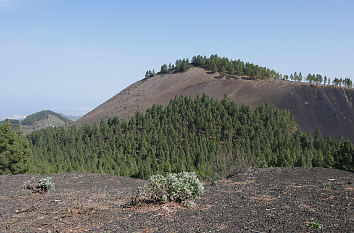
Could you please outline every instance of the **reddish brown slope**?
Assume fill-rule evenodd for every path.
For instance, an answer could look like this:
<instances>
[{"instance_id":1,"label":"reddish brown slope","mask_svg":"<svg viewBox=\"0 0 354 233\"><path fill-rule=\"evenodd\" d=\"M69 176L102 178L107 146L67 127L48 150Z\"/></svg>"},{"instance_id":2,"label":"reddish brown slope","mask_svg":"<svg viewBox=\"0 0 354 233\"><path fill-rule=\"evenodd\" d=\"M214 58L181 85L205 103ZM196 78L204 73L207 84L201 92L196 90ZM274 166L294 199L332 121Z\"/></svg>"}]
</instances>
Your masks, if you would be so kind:
<instances>
[{"instance_id":1,"label":"reddish brown slope","mask_svg":"<svg viewBox=\"0 0 354 233\"><path fill-rule=\"evenodd\" d=\"M216 74L211 74L200 68L192 68L184 73L157 75L149 79L139 81L131 85L77 121L76 124L79 125L98 122L102 119L117 117L127 120L134 115L136 111L144 111L155 103L166 105L173 98L177 95L196 96L205 93L215 98L221 99L226 94L238 104L249 104L254 107L266 102L272 103L278 107L284 109L289 109L295 116L297 124L303 129L314 132L319 127L323 135L335 137L343 136L354 141L354 113L353 106L354 90L346 88L321 86L277 80L276 81L248 80L237 80L233 78L226 78L218 79Z\"/></svg>"}]
</instances>

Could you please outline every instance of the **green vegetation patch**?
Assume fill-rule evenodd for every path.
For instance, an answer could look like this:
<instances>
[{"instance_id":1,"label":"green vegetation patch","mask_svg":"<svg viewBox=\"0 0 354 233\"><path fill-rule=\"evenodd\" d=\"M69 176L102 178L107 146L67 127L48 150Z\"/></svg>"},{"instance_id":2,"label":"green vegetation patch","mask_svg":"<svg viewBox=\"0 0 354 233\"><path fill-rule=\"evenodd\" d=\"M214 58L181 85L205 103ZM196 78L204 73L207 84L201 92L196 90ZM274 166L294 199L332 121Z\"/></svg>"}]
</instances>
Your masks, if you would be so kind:
<instances>
[{"instance_id":1,"label":"green vegetation patch","mask_svg":"<svg viewBox=\"0 0 354 233\"><path fill-rule=\"evenodd\" d=\"M0 175L5 174L18 174L28 172L30 168L31 164L32 152L29 146L29 143L26 137L24 137L22 131L17 130L17 131L12 130L10 122L6 119L0 127Z\"/></svg>"},{"instance_id":2,"label":"green vegetation patch","mask_svg":"<svg viewBox=\"0 0 354 233\"><path fill-rule=\"evenodd\" d=\"M178 96L165 107L159 105L155 105L143 114L139 112L127 122L116 118L103 121L97 125L87 125L80 128L73 127L63 128L48 128L35 132L28 136L33 154L35 172L40 173L73 172L93 172L147 179L154 174L162 174L179 173L185 171L194 171L202 179L214 179L218 177L226 177L238 170L248 166L265 167L303 166L310 167L325 167L349 170L354 170L353 160L354 146L349 140L342 139L336 140L322 137L318 130L314 136L301 130L296 127L293 115L287 110L281 110L269 104L264 104L253 110L247 105L238 106L232 101L226 97L220 101L204 95L193 99L189 97Z\"/></svg>"},{"instance_id":3,"label":"green vegetation patch","mask_svg":"<svg viewBox=\"0 0 354 233\"><path fill-rule=\"evenodd\" d=\"M59 114L48 110L45 110L28 116L21 122L21 124L26 125L30 125L36 122L37 121L44 120L48 118L48 115L53 115L65 122L71 122L70 120Z\"/></svg>"},{"instance_id":4,"label":"green vegetation patch","mask_svg":"<svg viewBox=\"0 0 354 233\"><path fill-rule=\"evenodd\" d=\"M32 190L33 192L40 193L46 193L50 191L50 190L54 190L54 188L55 184L52 182L52 178L50 177L46 177L42 178L37 181L33 177L32 179L25 182L24 187L26 189Z\"/></svg>"},{"instance_id":5,"label":"green vegetation patch","mask_svg":"<svg viewBox=\"0 0 354 233\"><path fill-rule=\"evenodd\" d=\"M198 176L203 179L214 179L220 177L226 177L247 166L268 167L298 166L335 168L353 171L354 146L349 140L325 138L317 131L314 137L309 133L304 132L296 127L293 115L287 110L281 110L269 104L264 104L253 110L250 106L245 105L239 106L226 97L220 101L205 96L194 98L178 96L165 107L156 104L144 114L138 112L127 122L116 118L103 121L98 125L87 125L80 128L73 126L66 128L48 128L34 132L25 138L20 132L13 131L8 122L0 126L0 174L15 174L27 172L32 172L44 174L60 172L93 172L147 179L154 174L162 174L179 173L185 171L195 171Z\"/></svg>"},{"instance_id":6,"label":"green vegetation patch","mask_svg":"<svg viewBox=\"0 0 354 233\"><path fill-rule=\"evenodd\" d=\"M190 207L194 206L192 202L186 202L190 199L199 198L203 192L204 188L197 176L194 172L183 172L181 173L177 173L169 174L165 176L161 175L154 175L149 178L149 183L138 189L136 194L132 198L132 204L137 204L143 202L156 202L165 203L168 201L173 201L186 203L186 205L190 204Z\"/></svg>"},{"instance_id":7,"label":"green vegetation patch","mask_svg":"<svg viewBox=\"0 0 354 233\"><path fill-rule=\"evenodd\" d=\"M307 225L307 226L314 229L320 229L324 226L323 225L316 222L312 222Z\"/></svg>"}]
</instances>

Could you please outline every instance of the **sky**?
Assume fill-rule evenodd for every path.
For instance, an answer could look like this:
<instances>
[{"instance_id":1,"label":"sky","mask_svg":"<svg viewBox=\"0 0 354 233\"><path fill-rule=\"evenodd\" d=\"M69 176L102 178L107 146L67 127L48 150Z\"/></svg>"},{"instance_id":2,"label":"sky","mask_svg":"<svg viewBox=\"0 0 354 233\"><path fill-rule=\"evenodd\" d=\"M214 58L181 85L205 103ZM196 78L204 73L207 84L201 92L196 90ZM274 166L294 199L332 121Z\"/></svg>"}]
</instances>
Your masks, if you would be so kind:
<instances>
[{"instance_id":1,"label":"sky","mask_svg":"<svg viewBox=\"0 0 354 233\"><path fill-rule=\"evenodd\" d=\"M235 0L167 1L121 0L0 0L0 119L16 115L23 116L47 109L61 113L76 115L83 115L112 97L131 84L143 78L147 70L154 69L159 71L162 64L169 63L182 58L190 58L195 55L207 55L216 54L233 59L238 59L274 69L283 74L296 72L309 73L318 73L332 77L354 77L354 0L304 0L266 0L239 1Z\"/></svg>"}]
</instances>

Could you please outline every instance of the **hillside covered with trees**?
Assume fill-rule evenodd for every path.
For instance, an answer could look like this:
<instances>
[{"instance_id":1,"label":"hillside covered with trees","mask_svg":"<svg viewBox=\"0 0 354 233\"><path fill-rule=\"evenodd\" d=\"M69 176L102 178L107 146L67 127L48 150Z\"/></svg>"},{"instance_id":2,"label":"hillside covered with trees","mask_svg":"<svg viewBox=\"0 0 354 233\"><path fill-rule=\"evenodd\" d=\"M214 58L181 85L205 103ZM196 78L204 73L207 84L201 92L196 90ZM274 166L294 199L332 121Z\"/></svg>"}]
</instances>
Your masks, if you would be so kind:
<instances>
[{"instance_id":1,"label":"hillside covered with trees","mask_svg":"<svg viewBox=\"0 0 354 233\"><path fill-rule=\"evenodd\" d=\"M37 130L48 127L63 127L71 125L74 122L60 114L49 110L44 110L27 116L22 120L17 120L11 119L7 120L11 123L13 131L14 130L22 130L25 136L26 135L27 135L36 130ZM0 121L0 126L3 122L5 121Z\"/></svg>"},{"instance_id":2,"label":"hillside covered with trees","mask_svg":"<svg viewBox=\"0 0 354 233\"><path fill-rule=\"evenodd\" d=\"M163 174L184 171L196 171L200 177L206 179L218 176L226 176L238 169L247 166L269 167L274 166L292 166L325 167L349 170L354 170L353 158L354 154L354 146L349 140L341 139L336 141L330 138L323 138L318 130L313 136L296 128L294 118L288 110L279 110L272 105L266 104L252 110L250 106L245 105L239 106L226 97L219 101L204 95L195 99L180 96L175 98L165 107L155 105L143 114L139 112L128 121L123 121L116 118L103 121L98 125L88 125L78 128L74 126L67 128L48 128L32 133L28 137L33 154L34 172L44 173L65 172L94 172L143 178L147 178L151 175L158 173Z\"/></svg>"},{"instance_id":3,"label":"hillside covered with trees","mask_svg":"<svg viewBox=\"0 0 354 233\"><path fill-rule=\"evenodd\" d=\"M48 115L53 115L62 121L70 124L72 121L66 118L60 114L54 112L49 110L46 110L42 111L32 114L28 116L22 121L21 122L22 125L31 125L38 121L47 119L50 116Z\"/></svg>"},{"instance_id":4,"label":"hillside covered with trees","mask_svg":"<svg viewBox=\"0 0 354 233\"><path fill-rule=\"evenodd\" d=\"M161 67L160 73L165 74L170 73L185 72L191 67L199 67L210 70L214 73L219 72L222 77L229 75L230 76L237 76L241 78L260 79L266 80L271 78L301 82L307 81L309 83L328 85L341 86L352 88L353 86L352 80L348 77L344 78L333 78L331 83L331 78L320 74L308 74L305 76L300 72L295 72L289 75L283 75L275 71L275 70L253 64L248 62L244 62L240 60L234 60L223 57L220 57L216 55L212 55L208 58L205 56L197 55L192 58L191 62L187 59L180 59L175 62L175 64L163 64ZM148 70L145 75L145 78L149 78L155 75L155 71Z\"/></svg>"}]
</instances>

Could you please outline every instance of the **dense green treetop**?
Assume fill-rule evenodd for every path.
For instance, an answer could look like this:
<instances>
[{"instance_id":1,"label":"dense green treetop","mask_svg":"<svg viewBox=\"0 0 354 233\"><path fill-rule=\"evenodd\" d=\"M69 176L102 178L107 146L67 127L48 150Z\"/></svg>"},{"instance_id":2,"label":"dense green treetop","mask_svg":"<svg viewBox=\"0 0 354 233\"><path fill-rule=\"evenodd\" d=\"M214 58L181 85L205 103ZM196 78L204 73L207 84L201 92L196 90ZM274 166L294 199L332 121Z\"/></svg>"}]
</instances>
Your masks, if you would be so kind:
<instances>
[{"instance_id":1,"label":"dense green treetop","mask_svg":"<svg viewBox=\"0 0 354 233\"><path fill-rule=\"evenodd\" d=\"M11 124L11 128L14 130L16 130L20 128L20 124L21 122L20 120L12 119L5 119ZM1 125L6 121L4 120L5 121L0 121L0 125Z\"/></svg>"},{"instance_id":2,"label":"dense green treetop","mask_svg":"<svg viewBox=\"0 0 354 233\"><path fill-rule=\"evenodd\" d=\"M226 176L243 167L248 166L268 167L273 166L317 166L350 170L354 170L353 158L354 154L354 145L349 141L344 139L334 140L330 138L323 138L318 130L314 137L296 127L293 115L287 110L281 110L267 103L253 110L247 105L238 106L232 101L226 97L219 101L205 95L195 98L177 96L165 107L158 105L154 105L143 114L139 112L127 122L116 118L103 121L98 125L88 125L78 128L73 126L66 129L62 128L48 128L35 132L28 136L33 155L36 172L42 173L65 172L95 172L143 178L147 178L154 174L167 174L172 172L195 171L199 177L207 179L219 176Z\"/></svg>"},{"instance_id":3,"label":"dense green treetop","mask_svg":"<svg viewBox=\"0 0 354 233\"><path fill-rule=\"evenodd\" d=\"M22 132L20 130L14 131L11 129L11 125L9 121L5 120L1 126L0 124L0 175L5 174L16 174L28 172L30 168L31 149L29 148L29 144L27 138L23 136Z\"/></svg>"}]
</instances>

